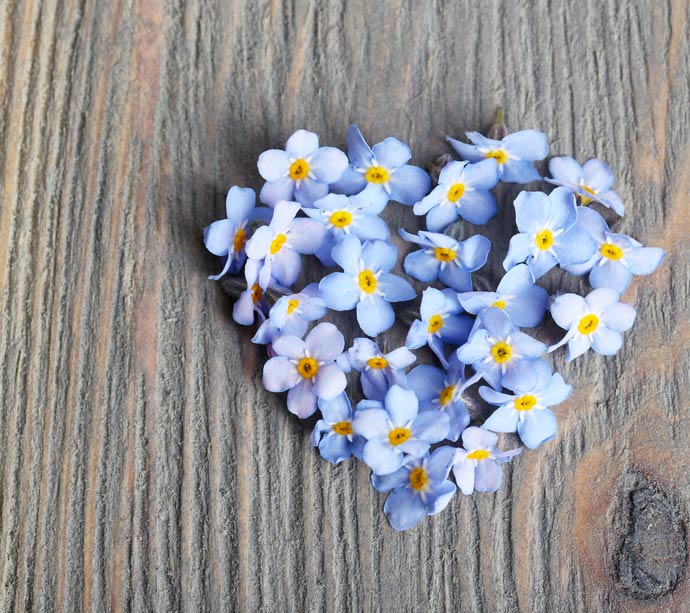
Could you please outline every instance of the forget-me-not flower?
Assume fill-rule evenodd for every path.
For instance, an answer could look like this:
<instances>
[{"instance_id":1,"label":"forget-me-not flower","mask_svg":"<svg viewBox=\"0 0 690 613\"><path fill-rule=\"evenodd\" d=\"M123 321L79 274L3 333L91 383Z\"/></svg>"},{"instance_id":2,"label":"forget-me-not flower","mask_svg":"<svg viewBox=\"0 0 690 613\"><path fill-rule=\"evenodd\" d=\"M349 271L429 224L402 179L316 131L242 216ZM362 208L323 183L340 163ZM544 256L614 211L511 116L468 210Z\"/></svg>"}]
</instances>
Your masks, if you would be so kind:
<instances>
[{"instance_id":1,"label":"forget-me-not flower","mask_svg":"<svg viewBox=\"0 0 690 613\"><path fill-rule=\"evenodd\" d=\"M348 235L331 250L334 261L345 271L332 273L322 279L319 285L321 296L328 308L342 312L357 308L357 319L361 329L369 336L374 336L390 328L396 319L390 302L409 301L417 295L408 281L389 272L395 264L397 257L397 250L395 246L382 241L373 241L362 244L356 236Z\"/></svg>"},{"instance_id":2,"label":"forget-me-not flower","mask_svg":"<svg viewBox=\"0 0 690 613\"><path fill-rule=\"evenodd\" d=\"M356 125L350 125L347 138L350 164L341 178L331 188L337 192L350 195L366 191L369 195L377 198L382 197L387 201L391 199L407 205L412 205L422 199L429 191L431 184L430 176L422 169L407 163L411 157L410 147L396 138L389 137L370 148Z\"/></svg>"},{"instance_id":3,"label":"forget-me-not flower","mask_svg":"<svg viewBox=\"0 0 690 613\"><path fill-rule=\"evenodd\" d=\"M552 158L549 163L549 168L552 178L546 178L546 181L556 185L567 187L580 197L583 205L594 201L614 210L618 215L624 215L624 205L621 199L611 188L614 181L614 175L606 163L597 159L590 159L581 166L576 160L568 156Z\"/></svg>"},{"instance_id":4,"label":"forget-me-not flower","mask_svg":"<svg viewBox=\"0 0 690 613\"><path fill-rule=\"evenodd\" d=\"M511 238L508 253L503 263L504 268L508 270L514 265L527 261L536 280L557 264L564 266L584 263L591 257L596 249L596 245L591 237L577 225L577 208L573 193L565 187L558 187L548 195L541 192L521 192L515 200L516 222L519 232Z\"/></svg>"},{"instance_id":5,"label":"forget-me-not flower","mask_svg":"<svg viewBox=\"0 0 690 613\"><path fill-rule=\"evenodd\" d=\"M246 263L244 270L247 285L247 289L242 292L233 306L233 318L238 324L247 326L253 324L255 314L258 314L263 320L267 307L264 298L264 293L269 286L281 289L270 277L268 283L264 284L260 283L260 271L262 264L260 261L250 259Z\"/></svg>"},{"instance_id":6,"label":"forget-me-not flower","mask_svg":"<svg viewBox=\"0 0 690 613\"><path fill-rule=\"evenodd\" d=\"M263 371L263 385L269 392L288 392L287 401L288 410L301 418L310 417L317 409L317 399L332 400L342 393L346 386L346 376L334 360L342 353L344 346L344 337L333 324L325 322L317 325L303 340L295 336L282 336L275 339L272 344L273 352L277 355L265 363Z\"/></svg>"},{"instance_id":7,"label":"forget-me-not flower","mask_svg":"<svg viewBox=\"0 0 690 613\"><path fill-rule=\"evenodd\" d=\"M556 297L550 308L551 314L557 325L567 331L565 337L558 343L549 348L551 352L567 342L566 361L570 361L583 354L591 348L596 352L603 355L614 355L622 345L622 332L629 330L632 326L636 315L635 309L630 305L619 301L619 293L607 288L597 288L584 297L574 294L566 294Z\"/></svg>"},{"instance_id":8,"label":"forget-me-not flower","mask_svg":"<svg viewBox=\"0 0 690 613\"><path fill-rule=\"evenodd\" d=\"M363 459L376 475L389 474L399 469L404 463L404 456L422 457L428 450L430 445L444 439L448 433L449 423L447 414L437 411L426 411L418 414L418 401L413 391L394 384L388 391L382 403L371 400L364 401L358 405L352 425L354 433L362 436L367 440L363 452Z\"/></svg>"},{"instance_id":9,"label":"forget-me-not flower","mask_svg":"<svg viewBox=\"0 0 690 613\"><path fill-rule=\"evenodd\" d=\"M353 455L360 460L365 441L361 436L353 434L352 423L354 413L349 399L346 392L331 400L318 399L318 404L322 417L316 424L310 438L311 445L318 446L322 458L334 464L338 464Z\"/></svg>"},{"instance_id":10,"label":"forget-me-not flower","mask_svg":"<svg viewBox=\"0 0 690 613\"><path fill-rule=\"evenodd\" d=\"M546 137L543 133L535 130L525 130L509 134L501 140L488 139L477 132L465 132L472 144L463 143L447 136L446 139L455 150L463 159L474 162L489 158L494 159L498 167L498 177L502 182L525 183L541 179L532 162L544 159L548 153L548 145Z\"/></svg>"},{"instance_id":11,"label":"forget-me-not flower","mask_svg":"<svg viewBox=\"0 0 690 613\"><path fill-rule=\"evenodd\" d=\"M459 242L445 234L420 231L417 236L400 229L400 235L405 240L422 246L422 249L409 253L404 260L404 269L407 274L420 281L430 283L438 279L442 283L448 287L461 292L471 291L472 287L471 273L482 267L486 262L491 246L489 239L479 234L474 235L463 241Z\"/></svg>"},{"instance_id":12,"label":"forget-me-not flower","mask_svg":"<svg viewBox=\"0 0 690 613\"><path fill-rule=\"evenodd\" d=\"M317 200L325 196L329 190L329 185L340 179L348 164L347 156L337 148L329 147L319 147L319 140L316 134L303 130L297 130L287 141L285 150L274 149L263 152L259 157L257 165L260 175L267 181L261 189L260 198L262 202L272 207L281 201L296 201L306 207L310 207Z\"/></svg>"},{"instance_id":13,"label":"forget-me-not flower","mask_svg":"<svg viewBox=\"0 0 690 613\"><path fill-rule=\"evenodd\" d=\"M452 161L445 165L439 174L438 185L428 195L414 205L414 215L427 215L426 222L428 229L434 232L441 232L460 216L465 220L476 225L486 224L497 212L496 200L489 190L495 186L498 180L498 165L494 159L486 159L475 163Z\"/></svg>"}]
</instances>

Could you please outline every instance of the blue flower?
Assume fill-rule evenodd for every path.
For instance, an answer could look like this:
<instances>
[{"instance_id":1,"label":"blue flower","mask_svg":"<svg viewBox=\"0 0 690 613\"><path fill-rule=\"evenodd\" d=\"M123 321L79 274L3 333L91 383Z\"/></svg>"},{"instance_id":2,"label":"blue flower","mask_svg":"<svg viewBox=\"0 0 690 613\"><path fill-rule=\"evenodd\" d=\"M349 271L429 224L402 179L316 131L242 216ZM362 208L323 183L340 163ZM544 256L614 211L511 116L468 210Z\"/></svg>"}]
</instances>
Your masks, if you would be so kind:
<instances>
[{"instance_id":1,"label":"blue flower","mask_svg":"<svg viewBox=\"0 0 690 613\"><path fill-rule=\"evenodd\" d=\"M365 398L382 401L390 386L394 384L406 387L406 376L403 369L409 366L416 360L416 356L405 347L401 347L385 354L380 349L376 343L367 338L356 338L348 352L349 363L353 369L361 373L361 384Z\"/></svg>"},{"instance_id":2,"label":"blue flower","mask_svg":"<svg viewBox=\"0 0 690 613\"><path fill-rule=\"evenodd\" d=\"M485 265L491 246L489 239L481 235L474 235L464 241L459 242L444 234L421 231L416 235L411 234L400 228L400 235L405 240L425 247L407 255L404 261L404 269L407 274L420 281L430 283L438 279L445 285L457 291L471 291L472 287L471 273Z\"/></svg>"},{"instance_id":3,"label":"blue flower","mask_svg":"<svg viewBox=\"0 0 690 613\"><path fill-rule=\"evenodd\" d=\"M332 323L320 323L309 333L304 341L295 336L282 336L275 339L272 344L273 352L277 355L265 363L263 371L263 385L269 392L288 392L287 401L288 410L301 418L310 417L317 409L317 399L332 400L345 391L346 383L345 375L335 360L344 349L344 337Z\"/></svg>"},{"instance_id":4,"label":"blue flower","mask_svg":"<svg viewBox=\"0 0 690 613\"><path fill-rule=\"evenodd\" d=\"M420 309L421 320L415 320L412 324L406 338L406 346L410 349L417 349L427 344L441 362L444 368L449 367L445 355L444 342L455 346L463 344L467 339L472 326L472 319L466 316L460 315L462 308L457 299L457 294L451 290L440 290L433 288L427 288L423 293Z\"/></svg>"},{"instance_id":5,"label":"blue flower","mask_svg":"<svg viewBox=\"0 0 690 613\"><path fill-rule=\"evenodd\" d=\"M496 434L476 427L469 427L463 433L462 437L464 449L457 450L456 460L453 469L455 480L464 495L471 495L474 491L491 492L498 490L502 481L502 472L500 464L507 462L520 453L522 449L515 449L507 451L501 451L496 448L498 438Z\"/></svg>"},{"instance_id":6,"label":"blue flower","mask_svg":"<svg viewBox=\"0 0 690 613\"><path fill-rule=\"evenodd\" d=\"M532 162L544 159L548 153L548 145L545 135L541 132L534 130L525 130L509 134L500 141L487 138L476 132L467 132L466 135L473 144L469 145L448 137L445 138L462 158L471 162L476 162L488 158L495 159L498 166L498 177L502 182L525 183L541 179Z\"/></svg>"},{"instance_id":7,"label":"blue flower","mask_svg":"<svg viewBox=\"0 0 690 613\"><path fill-rule=\"evenodd\" d=\"M589 273L589 281L593 288L607 287L622 294L629 285L633 275L648 275L655 271L661 264L666 254L662 248L643 247L641 243L626 235L611 233L603 217L593 210L586 207L578 207L578 226L588 233L598 246L593 256L584 264L563 267L570 273L579 275Z\"/></svg>"},{"instance_id":8,"label":"blue flower","mask_svg":"<svg viewBox=\"0 0 690 613\"><path fill-rule=\"evenodd\" d=\"M372 475L372 485L377 491L384 492L393 490L385 502L384 511L394 529L400 531L407 530L419 522L424 516L438 513L444 509L453 497L457 488L448 478L451 467L456 458L456 450L448 446L438 447L430 456L409 459L404 465L392 474L383 476Z\"/></svg>"},{"instance_id":9,"label":"blue flower","mask_svg":"<svg viewBox=\"0 0 690 613\"><path fill-rule=\"evenodd\" d=\"M336 465L353 455L361 460L365 439L354 434L352 428L352 421L354 415L348 395L344 393L331 400L319 399L318 404L322 417L316 424L310 438L311 445L318 446L322 458Z\"/></svg>"},{"instance_id":10,"label":"blue flower","mask_svg":"<svg viewBox=\"0 0 690 613\"><path fill-rule=\"evenodd\" d=\"M257 166L260 174L267 182L260 191L260 200L272 207L281 200L291 201L295 200L304 206L309 207L317 200L328 194L329 185L340 179L348 164L346 155L340 150L330 147L319 147L319 140L316 134L303 130L298 130L287 141L285 151L276 149L263 152L259 157Z\"/></svg>"},{"instance_id":11,"label":"blue flower","mask_svg":"<svg viewBox=\"0 0 690 613\"><path fill-rule=\"evenodd\" d=\"M413 391L394 385L388 390L383 403L370 400L359 403L352 425L353 432L364 437L367 441L363 451L363 461L371 467L374 474L381 475L393 473L403 465L405 456L422 457L428 450L430 445L444 439L448 433L449 425L448 415L439 411L428 411L418 414L418 401Z\"/></svg>"},{"instance_id":12,"label":"blue flower","mask_svg":"<svg viewBox=\"0 0 690 613\"><path fill-rule=\"evenodd\" d=\"M367 242L363 246L357 237L351 235L346 237L331 250L334 261L345 271L330 274L320 281L319 287L322 299L329 308L338 311L357 309L357 319L362 330L369 336L374 336L388 329L393 325L395 318L393 309L389 303L410 300L416 296L415 291L407 281L388 272L395 264L397 257L397 247L382 241Z\"/></svg>"},{"instance_id":13,"label":"blue flower","mask_svg":"<svg viewBox=\"0 0 690 613\"><path fill-rule=\"evenodd\" d=\"M457 355L462 363L471 364L476 373L465 385L468 386L482 378L494 388L500 390L502 385L511 389L522 384L528 385L536 379L535 362L546 352L546 345L519 331L504 312L496 308L489 308L481 315L479 327L473 331L467 343L457 350Z\"/></svg>"},{"instance_id":14,"label":"blue flower","mask_svg":"<svg viewBox=\"0 0 690 613\"><path fill-rule=\"evenodd\" d=\"M456 442L470 421L470 416L465 405L462 400L462 391L465 382L464 367L455 354L450 357L448 370L444 371L429 365L419 365L412 369L408 375L407 380L408 387L414 391L420 403L420 411L439 410L448 414L449 418L449 431L446 439Z\"/></svg>"},{"instance_id":15,"label":"blue flower","mask_svg":"<svg viewBox=\"0 0 690 613\"><path fill-rule=\"evenodd\" d=\"M247 284L247 289L241 293L238 299L233 306L233 318L238 324L247 326L253 324L255 314L258 314L263 320L267 307L263 298L264 293L269 286L281 290L285 288L279 287L271 277L265 285L260 282L260 271L262 263L256 260L247 260L244 271Z\"/></svg>"},{"instance_id":16,"label":"blue flower","mask_svg":"<svg viewBox=\"0 0 690 613\"><path fill-rule=\"evenodd\" d=\"M460 293L457 298L465 311L474 315L480 315L488 308L492 307L501 309L508 315L513 324L519 327L533 327L539 324L542 320L549 303L548 292L535 284L534 276L526 264L518 264L506 272L494 293L482 291Z\"/></svg>"},{"instance_id":17,"label":"blue flower","mask_svg":"<svg viewBox=\"0 0 690 613\"><path fill-rule=\"evenodd\" d=\"M479 394L486 402L498 406L481 427L496 432L508 433L517 432L523 442L528 448L533 449L555 437L557 430L556 416L548 408L559 404L571 396L572 386L565 383L559 372L552 374L549 365L541 359L538 363L537 380L531 385L526 385L522 382L514 387L513 394L502 393L483 386L479 388Z\"/></svg>"},{"instance_id":18,"label":"blue flower","mask_svg":"<svg viewBox=\"0 0 690 613\"><path fill-rule=\"evenodd\" d=\"M415 215L427 215L426 220L427 227L434 232L442 231L460 216L467 221L476 225L486 224L497 212L497 206L495 198L488 190L494 187L498 180L498 166L495 160L483 160L475 164L453 161L444 166L439 175L438 185L424 198L415 204L413 211Z\"/></svg>"},{"instance_id":19,"label":"blue flower","mask_svg":"<svg viewBox=\"0 0 690 613\"><path fill-rule=\"evenodd\" d=\"M597 159L590 159L581 166L578 162L571 157L565 156L552 158L549 163L549 168L552 178L546 178L546 181L556 185L567 187L580 197L583 205L595 201L613 210L619 215L624 215L624 204L618 195L610 189L615 179L607 163Z\"/></svg>"},{"instance_id":20,"label":"blue flower","mask_svg":"<svg viewBox=\"0 0 690 613\"><path fill-rule=\"evenodd\" d=\"M570 361L588 351L590 347L596 352L603 355L614 355L622 345L622 337L620 333L631 328L635 320L636 312L632 306L619 302L619 293L607 288L598 288L589 293L585 298L575 294L565 294L556 298L550 308L551 314L557 325L567 331L565 337L558 343L549 348L549 353L567 342L566 361Z\"/></svg>"},{"instance_id":21,"label":"blue flower","mask_svg":"<svg viewBox=\"0 0 690 613\"><path fill-rule=\"evenodd\" d=\"M266 284L271 276L284 286L291 286L297 279L301 271L301 254L314 254L323 242L326 230L322 223L308 219L295 218L301 207L297 202L280 201L274 208L272 219L269 225L258 228L246 246L247 254L251 259L264 261L260 276L262 284Z\"/></svg>"},{"instance_id":22,"label":"blue flower","mask_svg":"<svg viewBox=\"0 0 690 613\"><path fill-rule=\"evenodd\" d=\"M390 137L370 148L356 125L350 125L347 138L350 164L340 180L331 187L334 191L349 195L356 194L366 190L368 197L376 199L384 198L386 202L391 199L407 205L412 205L422 199L429 192L431 180L428 174L420 168L407 164L411 157L411 151L406 144L395 138Z\"/></svg>"},{"instance_id":23,"label":"blue flower","mask_svg":"<svg viewBox=\"0 0 690 613\"><path fill-rule=\"evenodd\" d=\"M592 256L596 249L596 245L586 232L577 226L577 209L574 196L571 191L563 187L558 187L548 195L540 192L521 192L515 200L516 223L520 233L511 238L508 254L503 263L506 270L519 263L526 261L537 279L557 264L564 266L584 263Z\"/></svg>"}]
</instances>

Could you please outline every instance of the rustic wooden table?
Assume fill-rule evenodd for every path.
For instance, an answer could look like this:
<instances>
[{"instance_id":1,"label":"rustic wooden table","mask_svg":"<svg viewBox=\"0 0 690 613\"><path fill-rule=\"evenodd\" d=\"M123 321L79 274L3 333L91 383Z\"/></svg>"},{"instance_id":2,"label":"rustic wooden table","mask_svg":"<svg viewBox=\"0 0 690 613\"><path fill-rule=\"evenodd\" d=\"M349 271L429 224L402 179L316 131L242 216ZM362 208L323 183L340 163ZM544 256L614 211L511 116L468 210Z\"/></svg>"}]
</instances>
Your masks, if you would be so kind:
<instances>
[{"instance_id":1,"label":"rustic wooden table","mask_svg":"<svg viewBox=\"0 0 690 613\"><path fill-rule=\"evenodd\" d=\"M142 1L8 0L0 5L0 293L2 319L0 325L0 609L4 611L259 611L688 611L687 522L690 497L690 211L690 7L687 0L416 2ZM612 164L629 214L617 227L670 253L660 272L634 282L625 297L639 309L638 321L616 358L589 357L559 368L577 387L572 399L557 409L561 429L557 440L515 460L499 493L455 498L445 512L404 534L391 531L362 464L328 465L308 446L308 431L259 385L262 353L230 319L230 300L205 276L219 267L200 242L204 226L224 213L224 193L232 183L259 186L255 158L301 126L315 131L329 144L343 144L349 121L356 121L373 142L393 134L412 144L415 162L424 165L448 150L441 137L488 127L499 103L513 129L536 127L548 133L552 153L602 157ZM485 231L495 242L489 270L496 273L514 223L509 214L494 219ZM392 204L385 214L392 224L415 227L409 211ZM516 190L501 192L506 211Z\"/></svg>"}]
</instances>

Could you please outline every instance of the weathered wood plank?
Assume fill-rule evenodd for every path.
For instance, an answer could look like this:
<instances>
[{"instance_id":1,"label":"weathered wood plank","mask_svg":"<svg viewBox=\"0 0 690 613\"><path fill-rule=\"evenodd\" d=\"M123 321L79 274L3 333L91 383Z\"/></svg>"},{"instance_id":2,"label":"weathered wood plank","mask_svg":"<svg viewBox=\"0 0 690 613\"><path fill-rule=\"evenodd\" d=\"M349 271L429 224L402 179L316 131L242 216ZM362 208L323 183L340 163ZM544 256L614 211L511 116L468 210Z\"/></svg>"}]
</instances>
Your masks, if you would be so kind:
<instances>
[{"instance_id":1,"label":"weathered wood plank","mask_svg":"<svg viewBox=\"0 0 690 613\"><path fill-rule=\"evenodd\" d=\"M690 225L687 209L690 190L690 6L681 0L653 3L644 0L472 2L179 2L12 0L0 5L0 434L0 609L5 610L278 610L688 611L687 518L690 495L690 398L684 383L690 368ZM487 127L497 104L504 105L510 125L545 129L555 153L609 159L630 212L618 227L671 253L661 272L635 282L626 295L640 313L619 357L557 364L578 393L557 411L562 429L557 441L516 460L498 494L455 499L445 512L403 535L389 529L362 465L327 466L308 446L308 431L260 386L261 351L231 322L229 299L204 277L218 264L202 250L201 230L222 211L229 184L260 186L254 163L261 150L278 145L298 126L318 131L324 142L342 145L347 124L355 120L373 141L392 134L409 142L420 165L446 151L442 134ZM512 228L510 187L501 193L507 212L482 229L495 241L488 272L497 274ZM393 225L417 225L408 210L390 206L385 215Z\"/></svg>"}]
</instances>

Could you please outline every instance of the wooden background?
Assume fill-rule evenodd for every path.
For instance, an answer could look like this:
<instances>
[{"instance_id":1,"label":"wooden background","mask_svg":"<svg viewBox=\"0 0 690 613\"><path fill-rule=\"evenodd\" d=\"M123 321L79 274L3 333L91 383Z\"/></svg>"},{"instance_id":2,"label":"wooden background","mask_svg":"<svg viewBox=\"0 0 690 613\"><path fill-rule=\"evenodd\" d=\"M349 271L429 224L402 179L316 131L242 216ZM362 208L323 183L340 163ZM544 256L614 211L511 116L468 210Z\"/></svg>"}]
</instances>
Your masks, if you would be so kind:
<instances>
[{"instance_id":1,"label":"wooden background","mask_svg":"<svg viewBox=\"0 0 690 613\"><path fill-rule=\"evenodd\" d=\"M471 1L300 1L6 0L0 4L0 605L1 611L377 611L689 611L690 593L686 564L690 494L690 221L690 7L687 0ZM447 150L441 136L488 128L497 104L503 104L511 128L543 128L555 153L605 157L612 165L629 215L618 227L671 253L658 274L635 281L625 298L638 308L640 318L615 359L591 356L560 368L577 393L557 410L561 428L556 441L516 459L499 493L455 498L445 512L402 535L391 531L382 513L383 497L370 488L366 468L350 462L333 468L308 446L308 430L259 385L263 351L249 343L251 333L232 324L229 298L205 276L219 268L200 242L203 227L223 215L225 190L232 184L260 186L254 162L263 149L278 146L299 126L314 130L329 144L343 144L348 123L356 120L372 143L393 134L409 142L421 166ZM495 248L488 271L497 272L513 228L509 211L487 226ZM387 220L415 228L410 211L391 204ZM506 212L516 191L501 191Z\"/></svg>"}]
</instances>

